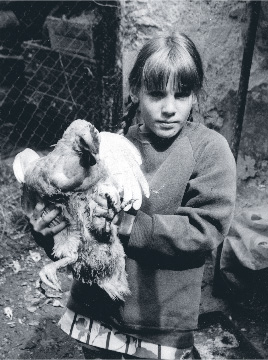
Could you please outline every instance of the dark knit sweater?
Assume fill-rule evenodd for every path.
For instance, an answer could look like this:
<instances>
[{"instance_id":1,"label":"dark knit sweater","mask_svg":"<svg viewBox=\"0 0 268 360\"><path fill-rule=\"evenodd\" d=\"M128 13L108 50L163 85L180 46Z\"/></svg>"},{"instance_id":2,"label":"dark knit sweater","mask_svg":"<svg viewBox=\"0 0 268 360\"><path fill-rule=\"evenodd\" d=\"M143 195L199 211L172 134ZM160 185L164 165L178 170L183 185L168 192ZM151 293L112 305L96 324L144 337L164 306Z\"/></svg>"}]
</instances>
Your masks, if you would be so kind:
<instances>
[{"instance_id":1,"label":"dark knit sweater","mask_svg":"<svg viewBox=\"0 0 268 360\"><path fill-rule=\"evenodd\" d=\"M67 307L80 314L104 322L107 326L112 325L123 333L132 335L150 342L182 348L190 347L193 342L192 330L197 327L204 264L206 255L220 244L228 232L233 215L236 189L236 179L235 162L227 142L223 136L201 124L188 122L175 138L162 140L153 136L141 133L137 125L130 128L127 136L141 152L143 160L142 169L149 183L150 189L150 199L144 198L142 206L137 214L129 240L125 247L127 256L126 266L131 295L127 297L125 302L111 300L107 294L96 285L90 286L74 280L69 301Z\"/></svg>"}]
</instances>

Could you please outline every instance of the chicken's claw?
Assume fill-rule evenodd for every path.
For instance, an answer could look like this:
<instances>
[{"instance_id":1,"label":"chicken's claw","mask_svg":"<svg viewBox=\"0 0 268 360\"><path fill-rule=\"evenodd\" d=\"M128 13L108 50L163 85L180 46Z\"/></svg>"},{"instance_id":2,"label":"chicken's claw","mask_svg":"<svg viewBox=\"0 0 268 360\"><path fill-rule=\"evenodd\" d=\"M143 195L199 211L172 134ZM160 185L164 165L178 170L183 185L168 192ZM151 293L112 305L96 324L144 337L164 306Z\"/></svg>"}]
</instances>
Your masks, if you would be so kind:
<instances>
[{"instance_id":1,"label":"chicken's claw","mask_svg":"<svg viewBox=\"0 0 268 360\"><path fill-rule=\"evenodd\" d=\"M42 282L43 282L50 287L58 291L62 291L61 288L60 283L57 277L56 272L57 268L54 265L54 263L52 263L44 266L39 273L40 278Z\"/></svg>"}]
</instances>

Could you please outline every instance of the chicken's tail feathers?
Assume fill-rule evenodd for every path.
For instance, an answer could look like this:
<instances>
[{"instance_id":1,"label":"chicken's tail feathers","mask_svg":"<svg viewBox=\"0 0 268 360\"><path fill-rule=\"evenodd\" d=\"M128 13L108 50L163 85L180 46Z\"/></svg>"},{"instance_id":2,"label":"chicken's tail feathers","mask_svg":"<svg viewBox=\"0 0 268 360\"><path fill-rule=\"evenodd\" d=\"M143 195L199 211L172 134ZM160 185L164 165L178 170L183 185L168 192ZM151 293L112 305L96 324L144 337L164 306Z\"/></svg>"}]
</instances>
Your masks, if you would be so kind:
<instances>
[{"instance_id":1,"label":"chicken's tail feathers","mask_svg":"<svg viewBox=\"0 0 268 360\"><path fill-rule=\"evenodd\" d=\"M109 295L112 300L119 300L124 301L126 296L130 295L131 293L129 288L125 271L123 271L122 275L124 275L119 278L115 278L117 277L119 272L117 270L114 275L110 278L105 279L97 284Z\"/></svg>"},{"instance_id":2,"label":"chicken's tail feathers","mask_svg":"<svg viewBox=\"0 0 268 360\"><path fill-rule=\"evenodd\" d=\"M13 171L16 178L18 182L23 183L25 182L25 174L30 164L40 158L40 156L33 150L29 148L26 148L26 149L16 155L14 159L13 166Z\"/></svg>"}]
</instances>

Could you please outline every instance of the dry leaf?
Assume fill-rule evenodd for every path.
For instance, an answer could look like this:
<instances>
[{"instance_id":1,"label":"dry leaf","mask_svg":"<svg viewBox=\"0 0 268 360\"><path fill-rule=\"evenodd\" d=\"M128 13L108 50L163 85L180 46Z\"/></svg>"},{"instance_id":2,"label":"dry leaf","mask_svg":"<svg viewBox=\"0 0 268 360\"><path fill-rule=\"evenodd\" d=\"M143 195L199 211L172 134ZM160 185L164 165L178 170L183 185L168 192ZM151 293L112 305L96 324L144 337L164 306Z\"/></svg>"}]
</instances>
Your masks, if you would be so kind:
<instances>
[{"instance_id":1,"label":"dry leaf","mask_svg":"<svg viewBox=\"0 0 268 360\"><path fill-rule=\"evenodd\" d=\"M37 309L38 308L34 306L31 306L27 307L27 310L32 313L36 311Z\"/></svg>"},{"instance_id":2,"label":"dry leaf","mask_svg":"<svg viewBox=\"0 0 268 360\"><path fill-rule=\"evenodd\" d=\"M54 307L63 307L64 309L64 305L58 300L54 300L52 304Z\"/></svg>"},{"instance_id":3,"label":"dry leaf","mask_svg":"<svg viewBox=\"0 0 268 360\"><path fill-rule=\"evenodd\" d=\"M36 320L34 321L29 322L29 325L32 326L39 326L39 321Z\"/></svg>"},{"instance_id":4,"label":"dry leaf","mask_svg":"<svg viewBox=\"0 0 268 360\"><path fill-rule=\"evenodd\" d=\"M11 308L9 307L5 307L4 309L4 313L8 318L12 320L13 318L13 312Z\"/></svg>"},{"instance_id":5,"label":"dry leaf","mask_svg":"<svg viewBox=\"0 0 268 360\"><path fill-rule=\"evenodd\" d=\"M21 267L18 260L14 260L16 261L13 260L13 268L14 273L19 273L17 272L21 271Z\"/></svg>"},{"instance_id":6,"label":"dry leaf","mask_svg":"<svg viewBox=\"0 0 268 360\"><path fill-rule=\"evenodd\" d=\"M32 302L31 301L31 306L35 306L39 304L41 300L40 298L34 298Z\"/></svg>"},{"instance_id":7,"label":"dry leaf","mask_svg":"<svg viewBox=\"0 0 268 360\"><path fill-rule=\"evenodd\" d=\"M39 252L36 252L29 250L30 255L33 261L35 262L39 262L41 260L41 256Z\"/></svg>"}]
</instances>

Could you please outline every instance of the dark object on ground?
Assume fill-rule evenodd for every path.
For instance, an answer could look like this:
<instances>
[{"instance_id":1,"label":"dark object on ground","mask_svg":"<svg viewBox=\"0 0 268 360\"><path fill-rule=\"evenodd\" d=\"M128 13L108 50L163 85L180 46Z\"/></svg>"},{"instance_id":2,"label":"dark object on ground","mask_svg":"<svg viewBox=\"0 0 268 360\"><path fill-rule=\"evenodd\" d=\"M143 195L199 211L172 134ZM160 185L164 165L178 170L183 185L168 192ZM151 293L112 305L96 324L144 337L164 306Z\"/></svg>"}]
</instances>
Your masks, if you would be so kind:
<instances>
[{"instance_id":1,"label":"dark object on ground","mask_svg":"<svg viewBox=\"0 0 268 360\"><path fill-rule=\"evenodd\" d=\"M210 312L204 313L199 316L198 329L195 334L195 345L200 354L201 358L207 359L211 358L216 359L261 359L263 358L257 350L239 330L233 322L221 311Z\"/></svg>"}]
</instances>

